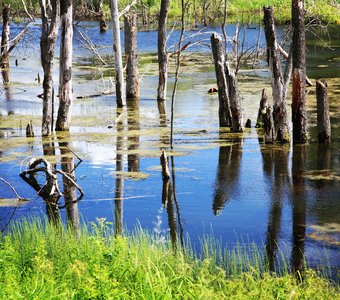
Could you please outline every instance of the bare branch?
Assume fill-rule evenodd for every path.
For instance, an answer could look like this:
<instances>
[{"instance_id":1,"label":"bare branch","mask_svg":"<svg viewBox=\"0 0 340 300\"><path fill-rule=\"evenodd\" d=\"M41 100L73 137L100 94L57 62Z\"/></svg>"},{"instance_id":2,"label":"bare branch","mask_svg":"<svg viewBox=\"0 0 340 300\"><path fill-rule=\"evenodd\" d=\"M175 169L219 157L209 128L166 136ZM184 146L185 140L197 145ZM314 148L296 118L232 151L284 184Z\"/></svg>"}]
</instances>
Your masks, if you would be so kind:
<instances>
[{"instance_id":1,"label":"bare branch","mask_svg":"<svg viewBox=\"0 0 340 300\"><path fill-rule=\"evenodd\" d=\"M0 177L0 180L4 182L14 193L16 197L17 197L19 201L28 201L28 200L21 197L20 197L12 185L4 179L5 178Z\"/></svg>"},{"instance_id":2,"label":"bare branch","mask_svg":"<svg viewBox=\"0 0 340 300\"><path fill-rule=\"evenodd\" d=\"M129 12L129 11L138 1L139 0L134 0L130 3L132 4L130 4L123 9L118 15L118 19L119 18L128 12Z\"/></svg>"}]
</instances>

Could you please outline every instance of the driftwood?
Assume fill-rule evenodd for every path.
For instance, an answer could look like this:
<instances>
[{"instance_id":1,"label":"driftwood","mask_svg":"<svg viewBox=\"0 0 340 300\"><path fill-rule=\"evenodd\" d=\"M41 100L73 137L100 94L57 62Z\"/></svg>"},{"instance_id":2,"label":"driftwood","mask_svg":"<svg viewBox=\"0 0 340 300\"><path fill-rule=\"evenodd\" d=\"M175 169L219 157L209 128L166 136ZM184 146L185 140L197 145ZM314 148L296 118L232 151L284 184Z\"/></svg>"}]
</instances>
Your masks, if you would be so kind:
<instances>
[{"instance_id":1,"label":"driftwood","mask_svg":"<svg viewBox=\"0 0 340 300\"><path fill-rule=\"evenodd\" d=\"M316 82L317 109L317 117L318 137L318 141L321 142L329 142L330 140L331 133L330 118L329 112L328 93L328 87L326 81L322 80Z\"/></svg>"},{"instance_id":2,"label":"driftwood","mask_svg":"<svg viewBox=\"0 0 340 300\"><path fill-rule=\"evenodd\" d=\"M20 173L20 177L21 177L27 182L30 180L26 177L27 175L32 176L40 172L44 172L46 177L46 182L43 187L40 188L37 192L38 195L45 199L59 199L63 195L59 188L57 174L60 174L68 180L70 184L76 187L82 197L84 194L80 186L66 173L60 170L56 169L44 158L40 157L40 158L33 159L29 162L28 169ZM33 186L36 190L38 188Z\"/></svg>"},{"instance_id":3,"label":"driftwood","mask_svg":"<svg viewBox=\"0 0 340 300\"><path fill-rule=\"evenodd\" d=\"M0 177L0 180L4 182L13 192L18 200L21 201L28 201L28 199L23 198L20 196L19 195L16 191L14 187L7 181L4 178Z\"/></svg>"}]
</instances>

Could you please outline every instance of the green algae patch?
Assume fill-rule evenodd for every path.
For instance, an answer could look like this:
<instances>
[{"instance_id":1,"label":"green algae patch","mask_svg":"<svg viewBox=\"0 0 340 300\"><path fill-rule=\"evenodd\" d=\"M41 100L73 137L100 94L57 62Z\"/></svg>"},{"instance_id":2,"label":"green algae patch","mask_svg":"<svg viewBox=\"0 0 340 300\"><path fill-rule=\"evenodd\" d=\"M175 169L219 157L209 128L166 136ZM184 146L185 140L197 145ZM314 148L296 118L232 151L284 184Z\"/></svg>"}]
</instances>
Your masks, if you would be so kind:
<instances>
[{"instance_id":1,"label":"green algae patch","mask_svg":"<svg viewBox=\"0 0 340 300\"><path fill-rule=\"evenodd\" d=\"M143 172L139 172L121 171L114 171L110 173L112 175L121 176L128 179L137 180L142 180L146 179L151 175Z\"/></svg>"}]
</instances>

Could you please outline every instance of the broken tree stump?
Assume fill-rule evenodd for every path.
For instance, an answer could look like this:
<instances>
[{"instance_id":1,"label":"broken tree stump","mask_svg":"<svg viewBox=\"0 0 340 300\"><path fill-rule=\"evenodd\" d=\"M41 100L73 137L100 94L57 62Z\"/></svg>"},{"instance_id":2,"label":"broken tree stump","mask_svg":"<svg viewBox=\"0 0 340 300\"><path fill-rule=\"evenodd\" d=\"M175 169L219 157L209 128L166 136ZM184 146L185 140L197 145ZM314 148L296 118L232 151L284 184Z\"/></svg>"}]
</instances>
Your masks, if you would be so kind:
<instances>
[{"instance_id":1,"label":"broken tree stump","mask_svg":"<svg viewBox=\"0 0 340 300\"><path fill-rule=\"evenodd\" d=\"M26 129L26 137L34 137L34 133L33 128L32 121L31 121L27 124Z\"/></svg>"},{"instance_id":2,"label":"broken tree stump","mask_svg":"<svg viewBox=\"0 0 340 300\"><path fill-rule=\"evenodd\" d=\"M263 115L266 114L268 106L269 106L268 101L268 97L267 93L265 89L263 89L262 92L262 94L260 102L256 124L255 128L263 128L264 126L264 124Z\"/></svg>"},{"instance_id":3,"label":"broken tree stump","mask_svg":"<svg viewBox=\"0 0 340 300\"><path fill-rule=\"evenodd\" d=\"M328 95L328 86L325 80L320 80L316 82L317 109L317 117L318 137L318 141L322 143L326 143L330 142L331 131L330 118L329 110Z\"/></svg>"},{"instance_id":4,"label":"broken tree stump","mask_svg":"<svg viewBox=\"0 0 340 300\"><path fill-rule=\"evenodd\" d=\"M274 143L275 139L275 130L273 117L271 108L269 107L267 107L266 112L263 116L264 125L265 141L266 144L270 143Z\"/></svg>"},{"instance_id":5,"label":"broken tree stump","mask_svg":"<svg viewBox=\"0 0 340 300\"><path fill-rule=\"evenodd\" d=\"M211 36L211 41L213 57L214 60L216 77L218 89L217 88L219 100L219 127L227 127L232 124L230 124L231 118L230 103L227 84L226 75L224 68L225 68L225 55L222 44L222 40L218 34L214 33Z\"/></svg>"}]
</instances>

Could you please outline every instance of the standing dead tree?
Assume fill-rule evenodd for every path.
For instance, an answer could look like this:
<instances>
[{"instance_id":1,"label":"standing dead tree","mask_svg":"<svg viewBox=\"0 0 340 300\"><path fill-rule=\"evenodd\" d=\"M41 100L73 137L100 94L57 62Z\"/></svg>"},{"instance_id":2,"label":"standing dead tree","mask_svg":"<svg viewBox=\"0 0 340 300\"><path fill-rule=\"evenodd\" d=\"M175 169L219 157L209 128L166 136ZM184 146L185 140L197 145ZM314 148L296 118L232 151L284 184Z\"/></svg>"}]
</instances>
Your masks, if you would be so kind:
<instances>
[{"instance_id":1,"label":"standing dead tree","mask_svg":"<svg viewBox=\"0 0 340 300\"><path fill-rule=\"evenodd\" d=\"M9 23L10 19L10 6L8 5L4 5L2 11L3 22L2 25L1 47L1 56L2 60L0 68L8 68L9 56L4 54L8 53L9 47L10 27Z\"/></svg>"},{"instance_id":2,"label":"standing dead tree","mask_svg":"<svg viewBox=\"0 0 340 300\"><path fill-rule=\"evenodd\" d=\"M50 21L48 17L47 12L47 5L46 0L40 0L42 27L40 44L41 54L41 63L44 72L43 87L43 105L42 128L42 136L49 136L53 130L54 100L54 93L53 70L55 51L55 47L59 28L60 8L60 0L51 0Z\"/></svg>"},{"instance_id":3,"label":"standing dead tree","mask_svg":"<svg viewBox=\"0 0 340 300\"><path fill-rule=\"evenodd\" d=\"M124 85L122 55L120 37L119 15L118 12L118 4L117 0L111 0L111 13L112 21L113 43L113 47L115 63L115 78L116 96L117 106L120 107L125 106L126 104Z\"/></svg>"},{"instance_id":4,"label":"standing dead tree","mask_svg":"<svg viewBox=\"0 0 340 300\"><path fill-rule=\"evenodd\" d=\"M157 101L166 101L167 86L167 82L168 60L168 56L166 48L167 28L167 22L168 12L170 4L170 0L161 0L161 5L159 17L158 30L158 53L159 75L159 79L157 95Z\"/></svg>"},{"instance_id":5,"label":"standing dead tree","mask_svg":"<svg viewBox=\"0 0 340 300\"><path fill-rule=\"evenodd\" d=\"M222 41L220 37L216 34L212 34L211 38L212 50L215 66L215 70L217 82L218 89L219 105L219 127L226 127L231 125L231 118L230 103L227 84L225 70L225 57L222 45Z\"/></svg>"},{"instance_id":6,"label":"standing dead tree","mask_svg":"<svg viewBox=\"0 0 340 300\"><path fill-rule=\"evenodd\" d=\"M330 142L331 130L329 110L328 95L328 86L325 80L320 80L316 82L317 107L317 120L318 134L318 138L319 142Z\"/></svg>"},{"instance_id":7,"label":"standing dead tree","mask_svg":"<svg viewBox=\"0 0 340 300\"><path fill-rule=\"evenodd\" d=\"M219 110L220 114L220 124L228 124L225 122L229 122L230 129L234 132L242 132L242 117L241 100L238 89L238 84L235 72L229 65L229 61L225 61L225 54L223 50L221 37L217 34L213 33L211 37L211 42L213 50L213 54L215 63L216 76L217 82L219 88L220 108ZM220 85L222 89L220 92Z\"/></svg>"},{"instance_id":8,"label":"standing dead tree","mask_svg":"<svg viewBox=\"0 0 340 300\"><path fill-rule=\"evenodd\" d=\"M305 22L304 11L304 0L292 0L292 27L293 31L292 42L292 57L293 61L292 80L292 111L293 133L293 142L304 143L307 141L306 128L306 101L305 92L306 72L305 49L305 27L304 20Z\"/></svg>"},{"instance_id":9,"label":"standing dead tree","mask_svg":"<svg viewBox=\"0 0 340 300\"><path fill-rule=\"evenodd\" d=\"M273 102L273 117L275 129L273 137L273 142L278 141L288 143L290 140L288 124L288 119L286 105L286 97L291 74L291 54L288 58L286 66L285 74L283 74L281 66L281 61L280 48L277 40L277 36L275 28L274 19L273 8L269 6L263 8L264 14L264 26L267 45L267 59L271 72L271 78Z\"/></svg>"},{"instance_id":10,"label":"standing dead tree","mask_svg":"<svg viewBox=\"0 0 340 300\"><path fill-rule=\"evenodd\" d=\"M73 90L72 87L72 55L73 45L72 41L73 35L73 9L72 0L61 0L60 10L61 12L61 30L60 53L59 83L59 107L57 120L56 125L56 130L61 131L68 131L70 127Z\"/></svg>"},{"instance_id":11,"label":"standing dead tree","mask_svg":"<svg viewBox=\"0 0 340 300\"><path fill-rule=\"evenodd\" d=\"M138 67L137 44L137 17L136 13L131 13L124 16L125 47L126 67L126 95L127 99L135 99L139 98L139 84Z\"/></svg>"}]
</instances>

